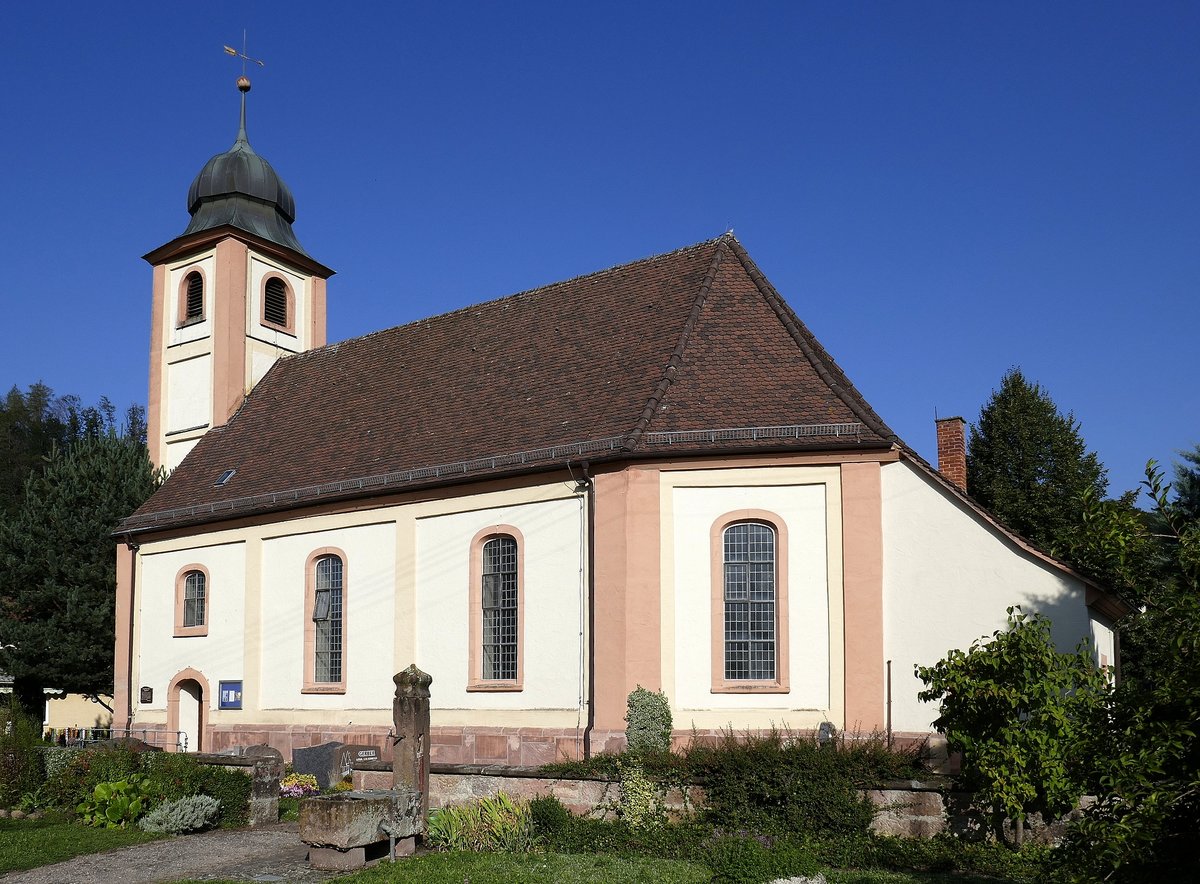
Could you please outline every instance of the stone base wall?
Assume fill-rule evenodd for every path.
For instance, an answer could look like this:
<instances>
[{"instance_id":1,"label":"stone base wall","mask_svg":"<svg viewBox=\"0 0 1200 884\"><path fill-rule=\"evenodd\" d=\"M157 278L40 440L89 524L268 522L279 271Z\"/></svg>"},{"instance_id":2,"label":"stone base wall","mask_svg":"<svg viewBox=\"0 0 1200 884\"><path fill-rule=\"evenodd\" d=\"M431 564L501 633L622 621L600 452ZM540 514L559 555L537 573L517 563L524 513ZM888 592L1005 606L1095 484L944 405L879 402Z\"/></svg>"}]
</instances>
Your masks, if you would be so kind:
<instances>
[{"instance_id":1,"label":"stone base wall","mask_svg":"<svg viewBox=\"0 0 1200 884\"><path fill-rule=\"evenodd\" d=\"M574 728L432 727L430 734L431 758L432 763L532 767L557 761L583 758L583 730ZM377 747L384 761L392 759L391 729L386 726L254 724L208 726L202 738L201 751L218 753L250 745L266 744L280 751L286 761L291 761L293 750L324 744L332 741ZM623 731L594 731L591 736L592 752L618 752L626 745ZM165 733L165 725L135 722L132 727L147 733L146 742L154 742L152 734Z\"/></svg>"}]
</instances>

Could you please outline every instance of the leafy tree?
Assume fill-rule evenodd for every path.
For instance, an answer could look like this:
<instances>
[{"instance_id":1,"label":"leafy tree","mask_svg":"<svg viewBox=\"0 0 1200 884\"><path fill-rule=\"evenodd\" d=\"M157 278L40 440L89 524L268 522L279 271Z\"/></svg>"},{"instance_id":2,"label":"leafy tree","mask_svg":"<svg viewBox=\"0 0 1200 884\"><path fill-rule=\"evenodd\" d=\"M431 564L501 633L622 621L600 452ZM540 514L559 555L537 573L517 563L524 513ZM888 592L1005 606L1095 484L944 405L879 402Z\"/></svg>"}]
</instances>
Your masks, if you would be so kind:
<instances>
[{"instance_id":1,"label":"leafy tree","mask_svg":"<svg viewBox=\"0 0 1200 884\"><path fill-rule=\"evenodd\" d=\"M150 496L160 480L140 439L118 434L110 424L106 431L93 436L86 433L66 450L54 449L44 471L29 476L20 509L0 526L0 668L15 677L15 691L27 710L40 712L43 686L93 696L111 692L113 671L115 555L111 534L119 522Z\"/></svg>"},{"instance_id":2,"label":"leafy tree","mask_svg":"<svg viewBox=\"0 0 1200 884\"><path fill-rule=\"evenodd\" d=\"M1089 491L1101 500L1107 487L1106 472L1094 452L1088 452L1073 414L1062 415L1046 391L1038 384L1029 382L1017 367L1004 374L1001 384L981 411L978 424L972 424L968 452L968 487L972 496L1020 534L1049 550L1061 546L1068 532L1078 525L1080 496Z\"/></svg>"},{"instance_id":3,"label":"leafy tree","mask_svg":"<svg viewBox=\"0 0 1200 884\"><path fill-rule=\"evenodd\" d=\"M1146 591L1147 604L1122 633L1139 636L1140 655L1136 672L1124 679L1081 751L1098 759L1098 800L1072 828L1059 859L1074 881L1200 880L1200 847L1195 834L1200 830L1200 548L1200 520L1169 498L1170 487L1153 460L1147 467L1145 486L1154 503L1167 562L1160 584Z\"/></svg>"},{"instance_id":4,"label":"leafy tree","mask_svg":"<svg viewBox=\"0 0 1200 884\"><path fill-rule=\"evenodd\" d=\"M1108 682L1084 643L1073 654L1058 652L1051 637L1050 622L1039 614L1028 615L1009 607L1007 630L994 632L990 640L977 639L967 651L955 649L933 667L916 667L916 674L927 687L918 695L922 701L940 701L940 714L934 725L946 737L950 749L963 751L964 772L982 804L990 808L997 826L1005 817L1013 821L1015 842L1022 843L1026 816L1035 811L1056 818L1073 808L1084 791L1087 776L1077 749L1080 737L1108 693Z\"/></svg>"}]
</instances>

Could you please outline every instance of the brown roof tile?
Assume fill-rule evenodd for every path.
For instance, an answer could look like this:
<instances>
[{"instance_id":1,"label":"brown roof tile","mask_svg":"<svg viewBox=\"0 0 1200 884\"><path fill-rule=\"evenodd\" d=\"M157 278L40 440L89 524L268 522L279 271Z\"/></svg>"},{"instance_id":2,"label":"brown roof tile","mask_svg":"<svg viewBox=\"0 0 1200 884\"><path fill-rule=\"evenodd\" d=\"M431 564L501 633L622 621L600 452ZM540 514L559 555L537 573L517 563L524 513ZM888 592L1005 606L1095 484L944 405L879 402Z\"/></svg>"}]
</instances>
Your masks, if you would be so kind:
<instances>
[{"instance_id":1,"label":"brown roof tile","mask_svg":"<svg viewBox=\"0 0 1200 884\"><path fill-rule=\"evenodd\" d=\"M228 424L207 433L154 497L127 521L123 530L180 525L249 512L285 508L318 496L366 494L399 487L559 465L568 458L660 452L666 444L687 451L823 446L836 442L887 443L893 435L768 283L731 234L715 240L286 358L272 368ZM804 425L802 440L783 434L676 435L683 431ZM228 468L238 471L226 486L213 487L217 477ZM570 451L534 452L554 446L574 446Z\"/></svg>"}]
</instances>

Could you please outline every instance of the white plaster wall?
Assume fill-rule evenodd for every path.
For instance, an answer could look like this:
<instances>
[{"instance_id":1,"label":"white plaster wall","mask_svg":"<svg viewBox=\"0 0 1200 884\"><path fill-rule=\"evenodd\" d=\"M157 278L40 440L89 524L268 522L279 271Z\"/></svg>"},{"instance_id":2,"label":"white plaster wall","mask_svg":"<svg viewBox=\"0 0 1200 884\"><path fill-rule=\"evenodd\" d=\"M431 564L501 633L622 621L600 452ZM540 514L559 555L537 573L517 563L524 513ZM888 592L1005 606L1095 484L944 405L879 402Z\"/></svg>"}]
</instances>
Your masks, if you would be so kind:
<instances>
[{"instance_id":1,"label":"white plaster wall","mask_svg":"<svg viewBox=\"0 0 1200 884\"><path fill-rule=\"evenodd\" d=\"M390 709L394 688L392 678L395 608L395 524L391 522L264 538L262 552L261 597L262 646L260 708L264 710L299 709ZM312 552L325 547L335 547L345 552L345 648L343 661L346 689L344 694L303 694L304 629L312 613L305 605L305 565Z\"/></svg>"},{"instance_id":2,"label":"white plaster wall","mask_svg":"<svg viewBox=\"0 0 1200 884\"><path fill-rule=\"evenodd\" d=\"M164 432L169 433L210 425L212 418L212 357L208 353L186 360L168 364L165 369L167 376L167 425Z\"/></svg>"},{"instance_id":3,"label":"white plaster wall","mask_svg":"<svg viewBox=\"0 0 1200 884\"><path fill-rule=\"evenodd\" d=\"M1090 619L1090 632L1093 645L1095 649L1097 662L1104 666L1115 666L1116 660L1116 639L1114 627L1109 619L1101 615L1092 612Z\"/></svg>"},{"instance_id":4,"label":"white plaster wall","mask_svg":"<svg viewBox=\"0 0 1200 884\"><path fill-rule=\"evenodd\" d=\"M278 348L262 344L256 341L251 341L249 349L249 368L247 389L251 390L258 384L282 354Z\"/></svg>"},{"instance_id":5,"label":"white plaster wall","mask_svg":"<svg viewBox=\"0 0 1200 884\"><path fill-rule=\"evenodd\" d=\"M892 661L892 721L894 731L930 731L938 709L916 699L923 685L914 675L914 665L931 665L942 659L951 648L967 648L972 641L1006 627L1006 607L1019 604L1026 613L1041 612L1052 620L1054 639L1062 650L1073 650L1079 640L1094 634L1081 583L1024 551L919 470L903 460L882 468L884 571L884 659Z\"/></svg>"},{"instance_id":6,"label":"white plaster wall","mask_svg":"<svg viewBox=\"0 0 1200 884\"><path fill-rule=\"evenodd\" d=\"M434 706L439 709L578 710L583 674L581 667L581 561L581 501L575 497L422 517L416 525L416 658L419 666L433 676ZM495 524L509 524L521 531L524 541L524 613L523 690L516 692L468 692L469 556L471 542L477 532Z\"/></svg>"},{"instance_id":7,"label":"white plaster wall","mask_svg":"<svg viewBox=\"0 0 1200 884\"><path fill-rule=\"evenodd\" d=\"M183 669L192 668L203 674L208 681L211 693L215 694L219 681L243 678L243 650L245 543L228 543L219 545L157 553L144 548L140 557L136 622L138 627L133 698L135 710L166 710L168 684ZM173 637L176 576L184 566L202 564L208 571L206 614L208 635ZM154 688L154 702L145 706L138 705L138 690L142 685ZM206 706L215 708L215 697L207 697Z\"/></svg>"},{"instance_id":8,"label":"white plaster wall","mask_svg":"<svg viewBox=\"0 0 1200 884\"><path fill-rule=\"evenodd\" d=\"M827 710L830 706L830 612L825 483L786 486L678 487L672 490L673 529L675 648L675 704L685 715L688 710ZM711 567L710 534L713 523L723 514L742 509L765 509L783 518L788 531L788 615L790 692L785 694L715 694L711 692ZM686 720L677 722L677 727L687 727ZM783 715L775 723L785 723Z\"/></svg>"},{"instance_id":9,"label":"white plaster wall","mask_svg":"<svg viewBox=\"0 0 1200 884\"><path fill-rule=\"evenodd\" d=\"M271 262L251 251L249 262L249 285L247 303L247 332L250 337L265 341L291 352L298 352L308 347L307 333L309 319L308 312L307 279L277 263ZM277 274L285 278L293 291L294 319L292 326L296 333L292 335L261 324L263 290L263 279L270 274Z\"/></svg>"},{"instance_id":10,"label":"white plaster wall","mask_svg":"<svg viewBox=\"0 0 1200 884\"><path fill-rule=\"evenodd\" d=\"M165 292L164 320L167 324L167 332L164 338L169 346L200 339L210 336L212 332L213 294L216 272L215 251L202 258L168 268ZM180 328L180 288L184 277L194 269L200 269L204 277L204 320Z\"/></svg>"},{"instance_id":11,"label":"white plaster wall","mask_svg":"<svg viewBox=\"0 0 1200 884\"><path fill-rule=\"evenodd\" d=\"M162 465L166 468L168 472L173 471L183 460L199 440L199 436L191 438L176 440L169 440L166 445L166 450Z\"/></svg>"}]
</instances>

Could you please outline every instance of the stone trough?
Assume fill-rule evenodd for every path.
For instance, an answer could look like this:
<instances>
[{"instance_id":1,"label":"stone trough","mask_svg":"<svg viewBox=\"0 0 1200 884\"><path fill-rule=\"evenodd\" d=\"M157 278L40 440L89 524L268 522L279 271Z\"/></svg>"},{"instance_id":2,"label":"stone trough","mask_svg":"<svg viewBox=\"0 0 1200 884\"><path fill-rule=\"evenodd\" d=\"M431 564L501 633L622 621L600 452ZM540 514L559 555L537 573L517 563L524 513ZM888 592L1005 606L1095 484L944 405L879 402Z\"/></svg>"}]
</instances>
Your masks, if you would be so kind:
<instances>
[{"instance_id":1,"label":"stone trough","mask_svg":"<svg viewBox=\"0 0 1200 884\"><path fill-rule=\"evenodd\" d=\"M356 869L381 858L411 855L415 849L416 837L423 832L421 793L402 787L391 790L352 791L308 799L301 803L299 821L300 839L309 845L309 863L315 869L337 871Z\"/></svg>"}]
</instances>

